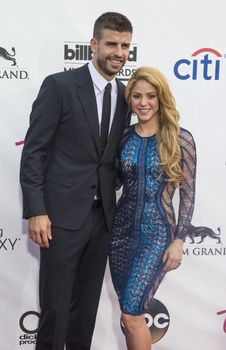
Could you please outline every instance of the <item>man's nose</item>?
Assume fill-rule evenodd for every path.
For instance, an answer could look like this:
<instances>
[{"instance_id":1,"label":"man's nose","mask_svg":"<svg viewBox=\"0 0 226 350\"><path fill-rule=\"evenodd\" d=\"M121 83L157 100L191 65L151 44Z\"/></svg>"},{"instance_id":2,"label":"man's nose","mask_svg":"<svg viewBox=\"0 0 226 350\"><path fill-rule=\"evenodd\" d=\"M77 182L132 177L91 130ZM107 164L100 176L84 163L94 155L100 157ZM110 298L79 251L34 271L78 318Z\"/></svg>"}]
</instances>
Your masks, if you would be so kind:
<instances>
[{"instance_id":1,"label":"man's nose","mask_svg":"<svg viewBox=\"0 0 226 350\"><path fill-rule=\"evenodd\" d=\"M115 54L120 57L124 54L123 53L121 45L117 45L115 49Z\"/></svg>"}]
</instances>

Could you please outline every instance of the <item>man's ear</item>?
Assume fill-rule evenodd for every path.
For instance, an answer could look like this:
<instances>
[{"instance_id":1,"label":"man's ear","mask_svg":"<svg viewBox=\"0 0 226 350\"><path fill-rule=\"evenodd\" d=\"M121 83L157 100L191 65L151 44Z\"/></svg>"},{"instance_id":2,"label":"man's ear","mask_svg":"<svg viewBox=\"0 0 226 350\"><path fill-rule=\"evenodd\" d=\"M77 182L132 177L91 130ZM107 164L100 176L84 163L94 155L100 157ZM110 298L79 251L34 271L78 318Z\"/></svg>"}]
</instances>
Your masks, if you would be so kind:
<instances>
[{"instance_id":1,"label":"man's ear","mask_svg":"<svg viewBox=\"0 0 226 350\"><path fill-rule=\"evenodd\" d=\"M93 37L90 41L90 44L92 52L95 53L97 49L97 40L94 38Z\"/></svg>"}]
</instances>

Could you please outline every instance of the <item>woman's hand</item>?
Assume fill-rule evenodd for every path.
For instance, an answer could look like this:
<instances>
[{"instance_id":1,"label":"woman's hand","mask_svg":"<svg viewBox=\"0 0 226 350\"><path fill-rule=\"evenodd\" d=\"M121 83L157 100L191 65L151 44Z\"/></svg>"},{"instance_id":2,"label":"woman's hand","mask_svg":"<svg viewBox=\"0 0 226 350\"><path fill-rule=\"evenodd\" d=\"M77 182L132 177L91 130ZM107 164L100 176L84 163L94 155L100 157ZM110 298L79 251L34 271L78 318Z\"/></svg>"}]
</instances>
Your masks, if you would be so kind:
<instances>
[{"instance_id":1,"label":"woman's hand","mask_svg":"<svg viewBox=\"0 0 226 350\"><path fill-rule=\"evenodd\" d=\"M168 272L175 269L179 267L181 263L183 252L183 245L184 241L180 239L175 239L166 250L165 252L162 260L165 265L164 266L163 270L164 272Z\"/></svg>"}]
</instances>

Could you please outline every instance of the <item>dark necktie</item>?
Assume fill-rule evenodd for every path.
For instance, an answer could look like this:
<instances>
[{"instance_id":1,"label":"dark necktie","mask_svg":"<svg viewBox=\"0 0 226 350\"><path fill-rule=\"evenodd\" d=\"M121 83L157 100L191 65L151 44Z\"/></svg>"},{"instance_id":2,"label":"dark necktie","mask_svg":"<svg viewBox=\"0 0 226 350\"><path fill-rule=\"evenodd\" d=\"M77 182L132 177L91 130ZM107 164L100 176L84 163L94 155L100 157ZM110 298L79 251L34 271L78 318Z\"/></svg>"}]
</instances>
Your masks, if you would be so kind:
<instances>
[{"instance_id":1,"label":"dark necktie","mask_svg":"<svg viewBox=\"0 0 226 350\"><path fill-rule=\"evenodd\" d=\"M106 145L109 131L109 127L111 111L111 89L112 87L111 83L108 83L105 88L103 99L102 117L101 122L101 134L100 138L101 144L101 153L103 153Z\"/></svg>"}]
</instances>

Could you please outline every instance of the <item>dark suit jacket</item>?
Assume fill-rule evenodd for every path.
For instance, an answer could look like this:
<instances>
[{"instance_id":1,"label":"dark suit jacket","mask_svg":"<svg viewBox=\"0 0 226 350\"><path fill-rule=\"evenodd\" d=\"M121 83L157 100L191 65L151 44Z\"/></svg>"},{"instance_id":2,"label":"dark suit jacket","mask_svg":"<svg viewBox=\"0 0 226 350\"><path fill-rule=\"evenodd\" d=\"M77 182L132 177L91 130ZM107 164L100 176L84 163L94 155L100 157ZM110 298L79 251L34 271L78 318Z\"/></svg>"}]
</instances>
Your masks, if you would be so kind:
<instances>
[{"instance_id":1,"label":"dark suit jacket","mask_svg":"<svg viewBox=\"0 0 226 350\"><path fill-rule=\"evenodd\" d=\"M34 101L30 118L30 126L27 133L22 154L20 176L23 195L24 218L47 213L53 225L74 230L80 228L89 213L98 182L100 189L102 202L108 228L111 228L115 205L115 155L123 130L129 119L129 111L124 96L124 85L118 80L118 93L116 110L107 146L101 158L100 151L99 128L95 93L88 66L86 65L77 69L48 76L43 82L36 100Z\"/></svg>"}]
</instances>

